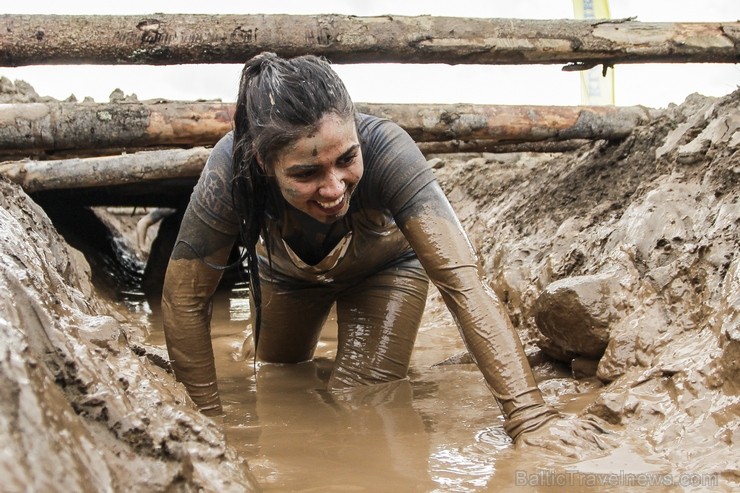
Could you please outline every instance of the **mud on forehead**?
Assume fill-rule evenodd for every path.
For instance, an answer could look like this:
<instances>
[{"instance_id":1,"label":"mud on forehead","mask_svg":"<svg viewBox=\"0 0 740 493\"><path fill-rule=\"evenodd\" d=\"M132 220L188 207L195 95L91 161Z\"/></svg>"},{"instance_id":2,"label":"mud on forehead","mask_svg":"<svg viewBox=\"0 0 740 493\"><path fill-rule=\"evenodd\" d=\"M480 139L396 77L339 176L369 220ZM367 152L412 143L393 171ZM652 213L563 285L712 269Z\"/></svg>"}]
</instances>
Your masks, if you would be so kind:
<instances>
[{"instance_id":1,"label":"mud on forehead","mask_svg":"<svg viewBox=\"0 0 740 493\"><path fill-rule=\"evenodd\" d=\"M359 137L357 131L357 126L354 117L346 117L332 112L324 115L316 124L307 126L304 133L297 131L297 135L283 146L269 153L273 157L272 164L281 159L287 154L296 151L300 146L308 141L314 141L309 145L311 146L310 155L314 157L319 156L320 144L330 139L336 140L343 139L349 143L359 142ZM342 153L348 149L341 149Z\"/></svg>"}]
</instances>

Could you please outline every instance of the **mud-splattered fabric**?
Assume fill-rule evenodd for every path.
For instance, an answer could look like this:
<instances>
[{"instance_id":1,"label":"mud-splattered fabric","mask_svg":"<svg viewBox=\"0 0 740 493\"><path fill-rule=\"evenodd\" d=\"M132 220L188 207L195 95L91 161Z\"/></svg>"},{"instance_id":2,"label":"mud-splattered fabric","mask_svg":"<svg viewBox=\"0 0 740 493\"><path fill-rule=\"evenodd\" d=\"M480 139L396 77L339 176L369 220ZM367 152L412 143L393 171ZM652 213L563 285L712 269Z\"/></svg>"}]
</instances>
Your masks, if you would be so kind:
<instances>
[{"instance_id":1,"label":"mud-splattered fabric","mask_svg":"<svg viewBox=\"0 0 740 493\"><path fill-rule=\"evenodd\" d=\"M278 362L298 362L312 357L321 325L334 301L338 305L339 346L331 383L339 387L404 378L424 305L428 276L440 291L461 330L463 338L507 417L527 417L508 428L512 436L541 422L552 413L545 407L515 331L503 307L484 280L476 256L458 220L422 154L407 133L390 121L360 114L357 125L364 163L364 174L351 200L348 213L336 222L324 225L285 205L278 213L266 210L270 253L269 262L263 242L258 247L263 285L263 322L258 355L261 359ZM233 203L231 150L234 138L230 133L217 144L193 193L179 238L192 241L212 235L235 240L240 222ZM217 396L214 372L205 378L191 368L210 369L209 362L191 360L194 355L208 352L207 315L185 302L200 320L197 324L168 322L165 310L165 329L175 333L178 327L207 323L200 331L201 347L190 350L170 348L171 353L189 360L184 366L173 362L179 378L198 378L200 383L189 385L201 395ZM165 285L165 306L176 295L167 286L187 289L174 278ZM188 316L169 303L172 318ZM213 276L193 273L195 278L211 280ZM197 259L188 260L197 271ZM220 407L212 397L210 407ZM199 300L209 298L195 293Z\"/></svg>"}]
</instances>

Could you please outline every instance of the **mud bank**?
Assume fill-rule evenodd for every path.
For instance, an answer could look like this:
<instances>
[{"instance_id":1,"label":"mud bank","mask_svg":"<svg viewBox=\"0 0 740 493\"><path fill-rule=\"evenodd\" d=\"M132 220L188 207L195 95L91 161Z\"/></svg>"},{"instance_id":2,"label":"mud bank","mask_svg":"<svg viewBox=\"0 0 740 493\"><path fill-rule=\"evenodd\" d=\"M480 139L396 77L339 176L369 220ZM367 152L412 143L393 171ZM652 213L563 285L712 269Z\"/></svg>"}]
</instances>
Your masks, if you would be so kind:
<instances>
[{"instance_id":1,"label":"mud bank","mask_svg":"<svg viewBox=\"0 0 740 493\"><path fill-rule=\"evenodd\" d=\"M90 282L91 270L83 255L66 244L57 233L45 213L17 187L0 180L0 424L0 443L4 444L0 460L2 491L242 491L254 489L252 476L245 462L224 445L223 435L216 425L193 409L183 388L175 383L172 376L149 360L143 345L144 328L126 322L130 316L98 295ZM156 359L157 351L153 348L150 359Z\"/></svg>"},{"instance_id":2,"label":"mud bank","mask_svg":"<svg viewBox=\"0 0 740 493\"><path fill-rule=\"evenodd\" d=\"M676 471L719 478L718 489L733 490L740 482L740 458L736 452L740 434L740 264L740 93L720 98L690 97L684 104L654 114L654 120L622 142L595 142L570 153L442 155L433 160L436 172L478 249L492 287L506 303L533 362L560 361L575 377L541 383L546 398L551 402L564 392L588 397L585 412L610 421L620 441L640 451L640 457L674 465ZM122 305L108 300L90 282L104 267L63 242L45 212L15 186L0 180L0 423L5 453L0 454L0 470L6 491L243 491L257 488L243 455L226 444L221 429L194 410L183 389L166 370L163 348L145 344L150 329ZM413 364L427 369L450 355L452 364L467 362L441 333L454 325L437 296L432 293ZM436 395L422 395L418 382L426 378L418 367L412 373L415 405L437 414ZM636 465L635 457L620 463L618 453L605 468L611 472ZM486 457L511 448L505 437L486 449ZM476 394L475 408L467 416L480 415L490 396ZM261 399L283 400L289 394L267 388ZM465 370L471 386L481 386L479 374ZM243 385L246 363L233 363ZM424 426L419 425L402 437L420 437ZM431 468L432 459L421 456L419 469ZM522 459L515 455L510 459L512 475ZM448 416L440 416L440 428L453 425ZM535 466L539 459L529 450L526 462ZM493 469L493 460L480 457L480 464ZM368 461L359 444L358 462ZM241 435L254 437L241 423ZM496 419L483 418L495 429ZM455 394L455 402L471 397ZM336 425L319 421L330 431ZM486 491L475 487L455 491Z\"/></svg>"},{"instance_id":3,"label":"mud bank","mask_svg":"<svg viewBox=\"0 0 740 493\"><path fill-rule=\"evenodd\" d=\"M530 353L540 352L569 364L576 375L600 388L598 398L585 411L615 424L622 439L643 443L650 453L694 474L714 474L735 485L740 481L740 429L739 364L740 326L740 90L720 99L691 96L682 105L669 108L621 143L596 143L577 152L550 156L479 156L458 167L438 162L440 177L480 252L493 289L505 300Z\"/></svg>"}]
</instances>

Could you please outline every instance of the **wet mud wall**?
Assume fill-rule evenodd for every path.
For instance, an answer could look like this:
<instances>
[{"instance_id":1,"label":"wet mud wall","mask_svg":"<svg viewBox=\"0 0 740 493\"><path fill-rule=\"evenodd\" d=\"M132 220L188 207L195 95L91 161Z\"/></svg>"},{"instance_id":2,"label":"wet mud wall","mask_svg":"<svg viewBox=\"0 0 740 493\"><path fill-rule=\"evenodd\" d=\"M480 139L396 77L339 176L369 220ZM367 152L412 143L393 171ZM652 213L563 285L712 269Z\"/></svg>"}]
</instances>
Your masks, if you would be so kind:
<instances>
[{"instance_id":1,"label":"wet mud wall","mask_svg":"<svg viewBox=\"0 0 740 493\"><path fill-rule=\"evenodd\" d=\"M193 409L183 388L163 368L151 363L156 360L142 344L145 329L129 324L116 307L97 294L91 282L91 270L83 255L61 239L45 212L16 185L0 180L0 443L4 444L0 460L2 491L253 491L257 489L246 463L225 445L222 433L213 422Z\"/></svg>"},{"instance_id":2,"label":"wet mud wall","mask_svg":"<svg viewBox=\"0 0 740 493\"><path fill-rule=\"evenodd\" d=\"M570 365L575 376L598 387L598 397L585 411L616 425L622 439L644 449L646 461L651 454L695 474L714 474L735 485L740 481L740 456L736 453L740 437L740 256L740 90L720 99L691 95L682 105L671 107L621 142L600 142L569 153L549 155L482 155L454 167L442 158L436 165L438 174L481 255L493 289L505 301L530 354L539 352Z\"/></svg>"}]
</instances>

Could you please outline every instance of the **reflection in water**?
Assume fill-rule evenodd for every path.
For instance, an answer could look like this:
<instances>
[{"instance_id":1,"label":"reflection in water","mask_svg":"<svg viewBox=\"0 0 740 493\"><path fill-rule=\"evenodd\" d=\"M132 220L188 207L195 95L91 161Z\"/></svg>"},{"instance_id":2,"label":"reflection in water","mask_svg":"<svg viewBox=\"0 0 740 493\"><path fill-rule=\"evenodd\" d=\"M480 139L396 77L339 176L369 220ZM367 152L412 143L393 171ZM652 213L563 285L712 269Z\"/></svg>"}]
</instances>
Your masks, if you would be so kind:
<instances>
[{"instance_id":1,"label":"reflection in water","mask_svg":"<svg viewBox=\"0 0 740 493\"><path fill-rule=\"evenodd\" d=\"M230 321L235 323L242 322L246 325L249 320L250 314L250 305L248 297L248 286L244 283L237 284L232 290L231 294L228 298L229 306Z\"/></svg>"},{"instance_id":2,"label":"reflection in water","mask_svg":"<svg viewBox=\"0 0 740 493\"><path fill-rule=\"evenodd\" d=\"M326 490L348 491L374 488L378 491L429 491L431 484L425 473L428 454L428 439L420 418L411 405L411 387L408 381L372 386L336 394L325 392L329 367L324 372L316 362L289 366L265 365L258 369L257 386L259 390L254 401L255 416L259 423L258 445L260 454L251 461L254 473L268 480L263 482L266 489L301 491L319 488Z\"/></svg>"},{"instance_id":3,"label":"reflection in water","mask_svg":"<svg viewBox=\"0 0 740 493\"><path fill-rule=\"evenodd\" d=\"M470 455L464 451L452 449L444 449L430 455L430 467L435 481L447 491L465 491L465 484L474 487L484 487L495 470L492 461Z\"/></svg>"},{"instance_id":4,"label":"reflection in water","mask_svg":"<svg viewBox=\"0 0 740 493\"><path fill-rule=\"evenodd\" d=\"M336 351L336 324L328 321L313 361L296 365L263 364L256 367L251 359L244 359L242 347L248 336L249 305L244 285L230 291L218 293L214 301L212 333L221 396L225 411L224 430L228 443L249 461L250 467L265 491L471 492L490 491L513 491L525 487L529 491L595 491L591 484L574 483L582 474L627 471L665 471L665 464L651 463L626 446L608 456L574 465L563 458L515 450L501 427L503 420L496 404L485 385L481 373L471 364L432 366L465 349L455 327L442 311L431 309L429 320L422 321L408 380L332 393L325 390ZM555 388L545 396L566 412L576 412L592 400L587 393L574 396L572 379L556 379L544 386ZM126 302L134 313L148 315L151 329L148 343L165 346L158 309L149 310L143 297L129 296ZM547 484L553 478L570 478L567 485ZM599 486L598 491L623 491L607 484ZM651 492L676 490L652 487Z\"/></svg>"}]
</instances>

